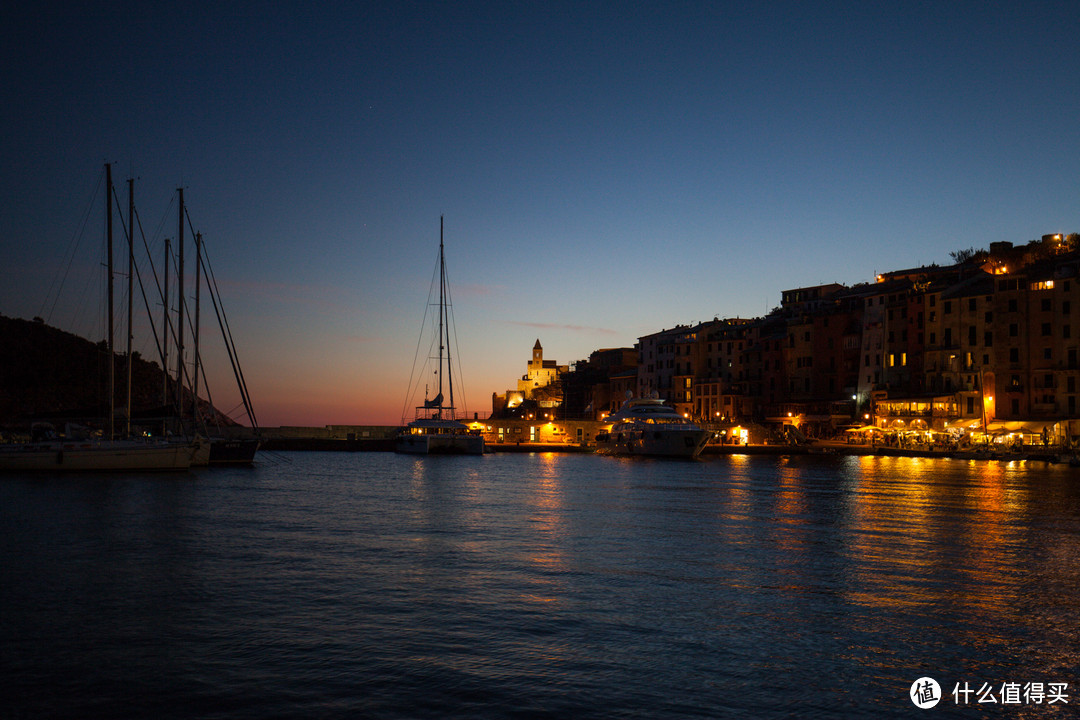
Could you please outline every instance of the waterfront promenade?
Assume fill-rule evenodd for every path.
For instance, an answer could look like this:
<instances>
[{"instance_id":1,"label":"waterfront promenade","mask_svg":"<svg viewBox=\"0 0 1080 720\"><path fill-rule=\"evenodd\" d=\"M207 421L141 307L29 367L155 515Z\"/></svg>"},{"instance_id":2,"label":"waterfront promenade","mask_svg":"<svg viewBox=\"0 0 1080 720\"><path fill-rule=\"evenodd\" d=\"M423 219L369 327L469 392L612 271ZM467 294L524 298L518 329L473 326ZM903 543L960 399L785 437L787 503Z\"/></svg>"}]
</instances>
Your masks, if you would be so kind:
<instances>
[{"instance_id":1,"label":"waterfront promenade","mask_svg":"<svg viewBox=\"0 0 1080 720\"><path fill-rule=\"evenodd\" d=\"M877 444L850 443L843 440L814 440L798 445L780 443L708 444L702 455L800 455L829 454L859 456L880 456L946 458L973 460L1003 460L1049 462L1069 462L1073 455L1058 448L1033 446L1003 450L932 448L906 448ZM326 426L310 427L261 428L262 449L269 451L341 451L345 452L392 451L394 438L399 429L395 426ZM487 450L493 453L528 453L532 452L591 453L596 447L590 443L560 442L519 440L499 442L488 439ZM233 428L230 434L250 435L250 428Z\"/></svg>"}]
</instances>

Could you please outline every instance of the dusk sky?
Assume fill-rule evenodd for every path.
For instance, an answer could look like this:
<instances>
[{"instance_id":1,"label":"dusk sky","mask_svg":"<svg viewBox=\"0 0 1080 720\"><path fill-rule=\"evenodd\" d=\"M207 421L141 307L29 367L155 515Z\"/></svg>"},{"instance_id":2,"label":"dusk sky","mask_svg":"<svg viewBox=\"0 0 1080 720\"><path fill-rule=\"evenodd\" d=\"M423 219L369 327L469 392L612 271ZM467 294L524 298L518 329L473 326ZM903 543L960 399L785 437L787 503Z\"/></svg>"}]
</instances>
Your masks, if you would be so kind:
<instances>
[{"instance_id":1,"label":"dusk sky","mask_svg":"<svg viewBox=\"0 0 1080 720\"><path fill-rule=\"evenodd\" d=\"M81 309L100 262L102 216L96 205L56 306L49 297L108 160L126 209L126 177L137 176L136 199L147 240L156 248L176 233L174 190L183 185L191 219L206 241L261 424L398 424L437 256L441 214L468 408L486 418L493 393L516 387L538 337L548 358L569 364L600 348L632 346L640 335L718 317L759 317L780 304L781 290L832 282L869 283L877 272L951 261L950 252L1003 240L1020 244L1050 232L1080 232L1080 4L1073 2L450 3L8 3L0 13L3 68L0 149L0 314L47 322L94 339L103 337L99 311ZM232 409L232 377L219 371L211 379L217 405ZM153 357L148 339L136 348Z\"/></svg>"}]
</instances>

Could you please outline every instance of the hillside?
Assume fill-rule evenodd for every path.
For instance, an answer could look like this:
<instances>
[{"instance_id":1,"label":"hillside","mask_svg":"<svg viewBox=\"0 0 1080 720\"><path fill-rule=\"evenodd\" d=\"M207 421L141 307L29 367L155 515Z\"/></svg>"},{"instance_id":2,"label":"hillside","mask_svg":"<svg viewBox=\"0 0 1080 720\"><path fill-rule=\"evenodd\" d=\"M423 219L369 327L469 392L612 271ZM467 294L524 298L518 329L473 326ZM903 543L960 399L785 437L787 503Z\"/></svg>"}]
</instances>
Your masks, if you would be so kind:
<instances>
[{"instance_id":1,"label":"hillside","mask_svg":"<svg viewBox=\"0 0 1080 720\"><path fill-rule=\"evenodd\" d=\"M67 332L48 326L44 322L10 318L0 315L0 425L11 427L25 426L35 419L99 419L107 416L108 354L105 342L95 343ZM161 415L163 376L159 363L147 361L133 352L132 401L134 417ZM116 409L122 415L126 399L126 356L116 354ZM225 418L213 424L236 425L233 421ZM205 402L200 401L204 409L209 409Z\"/></svg>"}]
</instances>

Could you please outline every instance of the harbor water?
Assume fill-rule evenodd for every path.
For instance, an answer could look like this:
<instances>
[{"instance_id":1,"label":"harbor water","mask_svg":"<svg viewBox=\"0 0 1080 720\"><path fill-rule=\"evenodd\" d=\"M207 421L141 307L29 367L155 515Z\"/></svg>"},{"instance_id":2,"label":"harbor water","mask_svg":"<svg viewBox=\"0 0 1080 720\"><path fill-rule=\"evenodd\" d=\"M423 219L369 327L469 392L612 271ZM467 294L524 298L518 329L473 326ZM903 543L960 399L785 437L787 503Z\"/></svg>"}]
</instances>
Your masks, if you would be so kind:
<instances>
[{"instance_id":1,"label":"harbor water","mask_svg":"<svg viewBox=\"0 0 1080 720\"><path fill-rule=\"evenodd\" d=\"M839 456L726 456L683 462L549 453L446 457L400 456L388 453L294 453L245 469L201 469L181 474L0 476L0 713L5 718L781 718L907 717L922 712L912 703L914 681L931 677L940 688L930 717L1053 717L1070 715L1080 702L1080 469L1046 463Z\"/></svg>"}]
</instances>

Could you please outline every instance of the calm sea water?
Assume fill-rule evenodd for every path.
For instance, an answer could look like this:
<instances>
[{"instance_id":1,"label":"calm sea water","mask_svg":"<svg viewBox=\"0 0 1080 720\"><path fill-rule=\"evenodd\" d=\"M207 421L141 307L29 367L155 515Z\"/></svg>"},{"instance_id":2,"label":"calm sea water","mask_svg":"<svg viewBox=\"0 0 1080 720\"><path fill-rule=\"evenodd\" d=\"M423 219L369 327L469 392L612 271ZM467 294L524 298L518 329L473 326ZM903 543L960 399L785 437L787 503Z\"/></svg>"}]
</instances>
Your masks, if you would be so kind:
<instances>
[{"instance_id":1,"label":"calm sea water","mask_svg":"<svg viewBox=\"0 0 1080 720\"><path fill-rule=\"evenodd\" d=\"M297 453L256 468L131 477L0 477L0 711L5 718L513 718L900 717L920 712L908 697L912 682L925 675L938 680L943 698L932 714L962 717L1056 715L1080 706L1080 470L1037 463L834 457L727 457L686 463L554 454L421 458L382 453ZM1069 704L1003 704L1003 684L1067 683ZM953 689L991 687L998 704L957 703Z\"/></svg>"}]
</instances>

